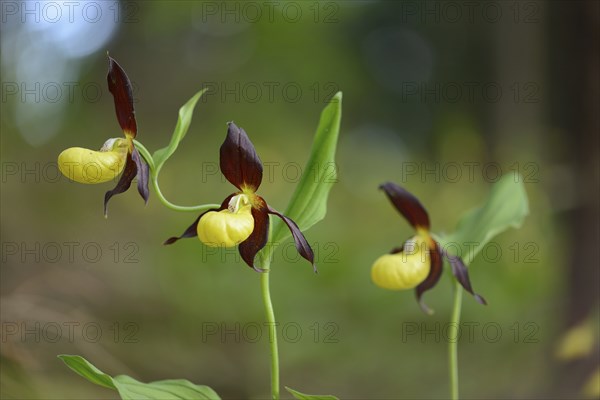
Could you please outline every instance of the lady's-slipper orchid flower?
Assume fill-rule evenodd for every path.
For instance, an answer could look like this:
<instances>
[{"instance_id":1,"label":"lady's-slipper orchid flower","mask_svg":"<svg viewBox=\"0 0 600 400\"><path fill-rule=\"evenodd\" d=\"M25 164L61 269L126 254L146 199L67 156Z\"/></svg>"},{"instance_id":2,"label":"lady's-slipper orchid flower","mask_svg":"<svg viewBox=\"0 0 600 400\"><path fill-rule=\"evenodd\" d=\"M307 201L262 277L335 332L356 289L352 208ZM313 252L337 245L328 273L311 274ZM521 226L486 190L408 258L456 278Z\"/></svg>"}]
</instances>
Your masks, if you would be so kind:
<instances>
[{"instance_id":1,"label":"lady's-slipper orchid flower","mask_svg":"<svg viewBox=\"0 0 600 400\"><path fill-rule=\"evenodd\" d=\"M252 268L259 272L265 272L260 268L256 267L254 263L256 254L265 247L268 240L269 228L269 214L275 215L283 220L291 231L296 248L300 255L311 263L316 272L313 251L300 229L294 221L271 207L256 192L262 181L263 165L245 131L230 121L227 136L220 149L220 169L227 180L240 190L228 196L218 209L210 210L200 215L185 231L181 236L168 238L164 244L171 244L180 239L197 236L205 245L213 247L232 247L237 245L242 259Z\"/></svg>"},{"instance_id":2,"label":"lady's-slipper orchid flower","mask_svg":"<svg viewBox=\"0 0 600 400\"><path fill-rule=\"evenodd\" d=\"M416 197L398 185L389 182L380 186L384 191L394 206L408 221L416 230L416 235L408 239L402 247L393 249L390 254L384 255L377 259L372 266L371 275L373 281L376 285L386 289L395 290L411 289L416 287L416 296L420 306L427 313L431 312L421 299L423 293L435 286L441 275L444 255L451 265L452 271L458 282L482 304L486 304L485 300L473 291L468 274L467 268L460 257L451 255L444 252L430 234L430 223L428 213Z\"/></svg>"},{"instance_id":3,"label":"lady's-slipper orchid flower","mask_svg":"<svg viewBox=\"0 0 600 400\"><path fill-rule=\"evenodd\" d=\"M147 204L149 194L148 186L149 174L149 168L135 147L133 141L137 133L137 126L133 104L132 85L125 72L115 60L109 56L109 68L107 78L109 90L113 95L117 119L126 138L112 138L107 140L98 152L80 147L75 147L64 150L58 157L58 166L63 175L76 182L88 184L104 183L113 179L123 172L115 188L107 192L104 199L104 214L107 215L107 208L108 202L112 196L122 193L129 188L133 179L137 176L137 185L138 191Z\"/></svg>"}]
</instances>

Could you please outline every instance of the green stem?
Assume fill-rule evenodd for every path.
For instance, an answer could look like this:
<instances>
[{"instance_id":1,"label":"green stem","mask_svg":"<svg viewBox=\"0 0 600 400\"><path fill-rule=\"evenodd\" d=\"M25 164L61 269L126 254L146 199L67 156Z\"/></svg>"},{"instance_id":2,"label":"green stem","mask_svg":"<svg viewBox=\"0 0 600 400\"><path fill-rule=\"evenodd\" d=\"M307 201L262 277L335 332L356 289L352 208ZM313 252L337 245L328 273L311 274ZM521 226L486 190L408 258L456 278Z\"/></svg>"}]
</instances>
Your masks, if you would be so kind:
<instances>
[{"instance_id":1,"label":"green stem","mask_svg":"<svg viewBox=\"0 0 600 400\"><path fill-rule=\"evenodd\" d=\"M279 390L280 386L279 381L279 364L276 323L275 316L270 294L269 281L270 270L267 261L267 265L262 267L267 270L259 275L261 275L261 286L262 296L264 304L267 323L269 330L269 338L271 361L271 396L273 400L278 400L280 395Z\"/></svg>"},{"instance_id":2,"label":"green stem","mask_svg":"<svg viewBox=\"0 0 600 400\"><path fill-rule=\"evenodd\" d=\"M148 164L150 169L151 181L157 196L163 205L175 211L192 212L194 211L201 212L221 207L217 204L206 204L195 206L180 206L172 203L165 198L160 189L158 182L158 175L159 171L157 171L152 157L147 149L141 143L134 139L135 146Z\"/></svg>"},{"instance_id":3,"label":"green stem","mask_svg":"<svg viewBox=\"0 0 600 400\"><path fill-rule=\"evenodd\" d=\"M158 182L157 175L152 174L151 180L155 191L160 201L167 207L173 210L178 211L186 212L193 211L202 212L206 211L210 209L216 209L221 206L217 204L206 204L195 206L182 206L176 205L170 202L165 198L160 189Z\"/></svg>"},{"instance_id":4,"label":"green stem","mask_svg":"<svg viewBox=\"0 0 600 400\"><path fill-rule=\"evenodd\" d=\"M458 346L458 331L460 322L463 290L458 281L454 280L454 297L450 328L448 333L449 341L449 368L450 384L451 400L459 400L459 388L458 365L458 354L457 350ZM454 332L450 332L451 328Z\"/></svg>"}]
</instances>

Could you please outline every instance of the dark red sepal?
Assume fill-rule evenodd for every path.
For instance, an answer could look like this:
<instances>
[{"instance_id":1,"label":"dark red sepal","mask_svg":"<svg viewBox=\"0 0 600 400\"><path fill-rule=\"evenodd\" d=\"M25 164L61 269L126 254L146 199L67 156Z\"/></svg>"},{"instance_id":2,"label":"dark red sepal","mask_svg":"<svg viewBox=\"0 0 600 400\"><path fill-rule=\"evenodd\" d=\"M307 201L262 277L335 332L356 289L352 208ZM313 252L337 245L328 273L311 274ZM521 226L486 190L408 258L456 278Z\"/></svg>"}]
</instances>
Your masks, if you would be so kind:
<instances>
[{"instance_id":1,"label":"dark red sepal","mask_svg":"<svg viewBox=\"0 0 600 400\"><path fill-rule=\"evenodd\" d=\"M137 131L137 126L135 117L135 113L133 105L133 96L131 83L125 72L115 60L109 56L109 66L107 78L109 90L112 94L114 98L115 109L118 121L120 126L126 135L135 138Z\"/></svg>"},{"instance_id":2,"label":"dark red sepal","mask_svg":"<svg viewBox=\"0 0 600 400\"><path fill-rule=\"evenodd\" d=\"M132 152L132 159L135 163L137 167L137 188L139 193L144 200L147 205L149 197L149 190L148 186L149 180L149 166L141 156L135 147Z\"/></svg>"},{"instance_id":3,"label":"dark red sepal","mask_svg":"<svg viewBox=\"0 0 600 400\"><path fill-rule=\"evenodd\" d=\"M487 305L486 301L483 297L476 293L474 291L472 287L468 273L468 269L460 257L451 255L446 252L444 254L451 265L451 269L453 274L464 289L475 297L475 298L480 304Z\"/></svg>"},{"instance_id":4,"label":"dark red sepal","mask_svg":"<svg viewBox=\"0 0 600 400\"><path fill-rule=\"evenodd\" d=\"M223 210L227 208L230 200L236 194L231 194L224 200L219 208L214 209L210 209L206 211L199 216L197 218L180 236L176 236L168 238L162 245L169 245L179 240L179 239L195 237L197 236L197 225L201 217L208 212L213 211L219 211Z\"/></svg>"},{"instance_id":5,"label":"dark red sepal","mask_svg":"<svg viewBox=\"0 0 600 400\"><path fill-rule=\"evenodd\" d=\"M431 264L429 273L426 279L416 287L416 298L422 310L428 314L432 314L432 312L422 301L421 297L424 292L434 287L437 283L442 274L443 260L442 252L436 241L432 241L434 247L429 248Z\"/></svg>"},{"instance_id":6,"label":"dark red sepal","mask_svg":"<svg viewBox=\"0 0 600 400\"><path fill-rule=\"evenodd\" d=\"M418 199L412 194L401 187L391 182L387 182L379 186L386 194L395 207L408 221L414 228L420 227L429 229L430 223L427 212Z\"/></svg>"},{"instance_id":7,"label":"dark red sepal","mask_svg":"<svg viewBox=\"0 0 600 400\"><path fill-rule=\"evenodd\" d=\"M300 255L311 263L316 274L317 268L314 259L314 254L312 249L302 232L295 222L293 220L277 211L269 206L268 211L269 213L277 216L283 220L286 224L290 230L295 243L295 247Z\"/></svg>"},{"instance_id":8,"label":"dark red sepal","mask_svg":"<svg viewBox=\"0 0 600 400\"><path fill-rule=\"evenodd\" d=\"M255 255L264 248L268 240L269 228L269 216L266 207L257 207L259 208L252 207L251 212L254 219L254 229L250 236L244 241L239 244L238 249L241 256L248 266L249 266L258 272L265 272L265 270L254 265ZM265 202L261 198L260 201Z\"/></svg>"},{"instance_id":9,"label":"dark red sepal","mask_svg":"<svg viewBox=\"0 0 600 400\"><path fill-rule=\"evenodd\" d=\"M256 191L260 185L262 180L263 166L261 161L257 154L253 145L244 130L236 126L233 122L229 122L227 136L220 149L220 167L221 171L228 181L241 190L248 189Z\"/></svg>"},{"instance_id":10,"label":"dark red sepal","mask_svg":"<svg viewBox=\"0 0 600 400\"><path fill-rule=\"evenodd\" d=\"M104 204L104 216L107 217L108 209L108 202L113 196L124 192L129 189L131 183L137 174L137 167L136 162L132 159L132 155L128 153L124 170L116 186L111 190L105 193Z\"/></svg>"}]
</instances>

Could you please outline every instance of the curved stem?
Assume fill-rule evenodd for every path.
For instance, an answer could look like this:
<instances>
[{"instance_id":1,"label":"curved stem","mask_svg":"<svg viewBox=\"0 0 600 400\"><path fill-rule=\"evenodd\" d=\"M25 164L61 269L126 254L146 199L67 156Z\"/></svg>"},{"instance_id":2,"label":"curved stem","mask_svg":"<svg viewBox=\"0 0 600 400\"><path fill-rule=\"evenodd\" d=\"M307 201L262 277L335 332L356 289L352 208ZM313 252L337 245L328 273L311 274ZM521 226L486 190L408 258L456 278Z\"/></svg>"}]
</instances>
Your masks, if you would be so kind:
<instances>
[{"instance_id":1,"label":"curved stem","mask_svg":"<svg viewBox=\"0 0 600 400\"><path fill-rule=\"evenodd\" d=\"M269 331L269 338L271 361L271 396L273 400L279 400L279 363L277 339L276 323L273 306L271 300L269 284L269 279L270 271L267 261L263 268L267 270L259 275L261 275L261 286L262 296L264 304L267 323Z\"/></svg>"},{"instance_id":2,"label":"curved stem","mask_svg":"<svg viewBox=\"0 0 600 400\"><path fill-rule=\"evenodd\" d=\"M172 203L167 200L162 193L159 186L157 176L153 172L151 180L156 193L160 201L167 207L173 210L186 212L191 211L203 212L211 209L215 209L221 206L217 204L206 204L195 206L180 206Z\"/></svg>"},{"instance_id":3,"label":"curved stem","mask_svg":"<svg viewBox=\"0 0 600 400\"><path fill-rule=\"evenodd\" d=\"M148 150L139 141L135 140L134 141L135 146L148 164L150 171L152 184L159 199L166 207L176 211L180 211L187 212L192 211L201 212L220 207L218 204L206 204L195 206L180 206L172 203L165 198L160 189L158 182L158 171L157 171L152 157Z\"/></svg>"},{"instance_id":4,"label":"curved stem","mask_svg":"<svg viewBox=\"0 0 600 400\"><path fill-rule=\"evenodd\" d=\"M457 350L458 346L458 331L460 322L463 290L457 281L454 281L454 296L452 312L448 335L449 341L449 366L450 388L450 396L452 400L459 400L459 388L458 365L458 354Z\"/></svg>"}]
</instances>

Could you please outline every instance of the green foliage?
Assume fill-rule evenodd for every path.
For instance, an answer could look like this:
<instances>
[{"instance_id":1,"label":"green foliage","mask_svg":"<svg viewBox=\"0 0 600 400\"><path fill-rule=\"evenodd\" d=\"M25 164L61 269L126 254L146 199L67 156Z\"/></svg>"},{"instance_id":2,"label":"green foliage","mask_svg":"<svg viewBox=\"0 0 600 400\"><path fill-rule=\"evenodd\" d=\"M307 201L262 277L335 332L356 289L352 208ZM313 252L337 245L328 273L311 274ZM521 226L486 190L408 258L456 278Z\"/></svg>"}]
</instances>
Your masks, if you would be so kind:
<instances>
[{"instance_id":1,"label":"green foliage","mask_svg":"<svg viewBox=\"0 0 600 400\"><path fill-rule=\"evenodd\" d=\"M59 355L58 357L70 368L75 372L91 382L104 387L117 390L120 396L124 400L141 400L139 399L155 400L196 400L221 399L210 387L197 385L183 379L173 380L165 380L147 383L140 382L126 375L119 375L114 378L104 373L82 357L74 355Z\"/></svg>"},{"instance_id":2,"label":"green foliage","mask_svg":"<svg viewBox=\"0 0 600 400\"><path fill-rule=\"evenodd\" d=\"M335 161L335 156L339 133L342 111L342 93L338 91L322 112L316 133L313 142L310 155L299 182L284 214L296 222L301 230L305 231L324 218L326 213L328 195L332 186L337 180L337 173ZM280 243L291 235L288 229L284 227L282 221L276 221L273 230L272 243Z\"/></svg>"},{"instance_id":3,"label":"green foliage","mask_svg":"<svg viewBox=\"0 0 600 400\"><path fill-rule=\"evenodd\" d=\"M176 150L179 144L185 136L188 130L192 120L193 111L196 104L202 95L206 92L207 88L205 88L198 92L179 109L178 120L169 144L165 147L155 151L152 157L154 162L155 172L155 176L159 175L160 170L164 164L172 155Z\"/></svg>"},{"instance_id":4,"label":"green foliage","mask_svg":"<svg viewBox=\"0 0 600 400\"><path fill-rule=\"evenodd\" d=\"M301 393L288 387L285 387L288 392L293 395L295 399L304 400L338 400L338 398L334 396L330 395L309 395Z\"/></svg>"},{"instance_id":5,"label":"green foliage","mask_svg":"<svg viewBox=\"0 0 600 400\"><path fill-rule=\"evenodd\" d=\"M440 242L450 250L455 246L459 246L463 255L463 260L468 266L479 251L494 237L511 227L518 229L529 212L528 200L521 175L515 174L510 174L502 177L493 187L489 196L483 205L466 213L458 224L455 232L441 239Z\"/></svg>"},{"instance_id":6,"label":"green foliage","mask_svg":"<svg viewBox=\"0 0 600 400\"><path fill-rule=\"evenodd\" d=\"M70 368L78 374L87 379L91 382L104 387L112 389L117 389L113 382L113 378L101 371L82 357L81 356L63 355L57 356Z\"/></svg>"}]
</instances>

